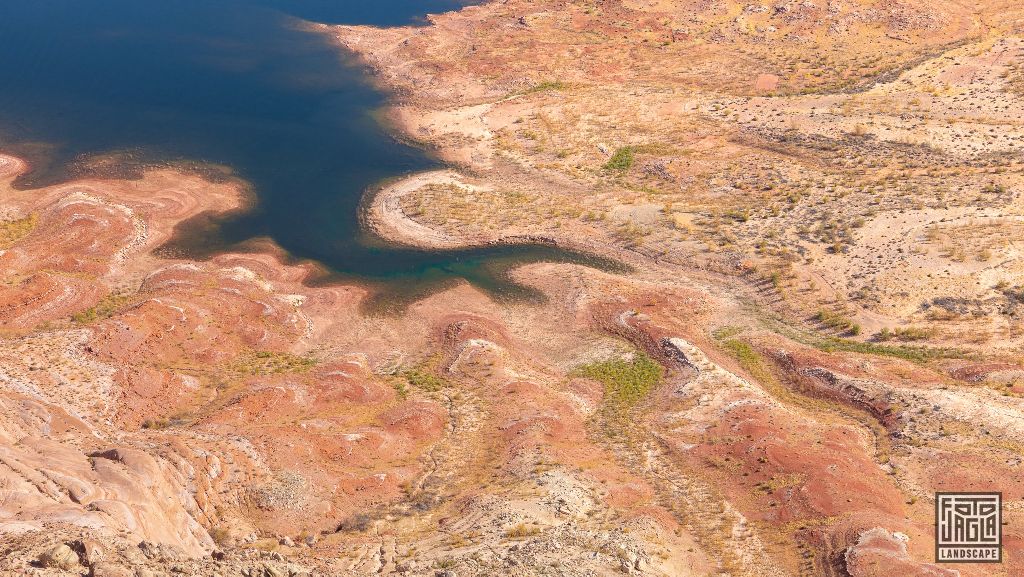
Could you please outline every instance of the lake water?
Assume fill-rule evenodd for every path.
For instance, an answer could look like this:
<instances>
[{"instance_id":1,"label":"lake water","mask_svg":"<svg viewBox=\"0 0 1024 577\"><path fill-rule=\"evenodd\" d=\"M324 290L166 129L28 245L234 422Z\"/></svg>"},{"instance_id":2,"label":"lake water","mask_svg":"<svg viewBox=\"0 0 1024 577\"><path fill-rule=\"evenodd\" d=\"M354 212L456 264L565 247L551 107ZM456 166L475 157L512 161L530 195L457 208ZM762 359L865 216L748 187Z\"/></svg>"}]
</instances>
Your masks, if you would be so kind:
<instances>
[{"instance_id":1,"label":"lake water","mask_svg":"<svg viewBox=\"0 0 1024 577\"><path fill-rule=\"evenodd\" d=\"M377 288L376 305L401 304L463 278L502 299L539 296L505 278L509 266L534 261L569 261L613 267L606 261L544 246L510 246L454 251L424 251L384 245L359 229L358 205L365 190L382 179L437 167L437 162L423 151L396 141L372 117L386 99L366 82L364 71L321 36L300 31L298 18L322 22L385 25L416 23L426 13L454 9L465 2L435 0L0 0L0 149L30 158L34 170L17 182L20 187L35 187L89 174L130 176L144 165L172 163L194 166L223 166L252 186L257 206L243 215L220 220L198 219L181 225L174 249L199 259L257 238L270 237L297 259L315 259L330 269L333 278L357 278Z\"/></svg>"}]
</instances>

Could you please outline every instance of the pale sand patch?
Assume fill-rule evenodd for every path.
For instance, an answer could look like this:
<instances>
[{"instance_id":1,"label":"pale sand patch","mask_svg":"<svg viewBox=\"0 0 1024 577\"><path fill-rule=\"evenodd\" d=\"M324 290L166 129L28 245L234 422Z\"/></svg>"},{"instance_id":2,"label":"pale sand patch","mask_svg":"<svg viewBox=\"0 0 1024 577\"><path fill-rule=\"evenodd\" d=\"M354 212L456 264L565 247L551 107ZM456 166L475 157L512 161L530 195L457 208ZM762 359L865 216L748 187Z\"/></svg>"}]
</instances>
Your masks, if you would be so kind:
<instances>
[{"instance_id":1,"label":"pale sand patch","mask_svg":"<svg viewBox=\"0 0 1024 577\"><path fill-rule=\"evenodd\" d=\"M778 76L773 74L759 74L755 80L754 86L756 91L761 92L770 92L776 90L780 80Z\"/></svg>"},{"instance_id":2,"label":"pale sand patch","mask_svg":"<svg viewBox=\"0 0 1024 577\"><path fill-rule=\"evenodd\" d=\"M12 179L28 169L28 165L22 160L16 157L0 154L0 178L7 179Z\"/></svg>"}]
</instances>

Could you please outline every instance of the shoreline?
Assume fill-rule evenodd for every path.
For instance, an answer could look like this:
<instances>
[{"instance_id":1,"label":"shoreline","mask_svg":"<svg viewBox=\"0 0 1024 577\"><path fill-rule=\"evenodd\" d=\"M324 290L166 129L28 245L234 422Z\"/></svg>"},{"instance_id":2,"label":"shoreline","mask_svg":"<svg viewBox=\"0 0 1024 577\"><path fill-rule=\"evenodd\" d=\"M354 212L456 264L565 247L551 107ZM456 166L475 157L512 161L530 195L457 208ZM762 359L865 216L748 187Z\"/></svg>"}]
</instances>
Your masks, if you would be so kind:
<instances>
[{"instance_id":1,"label":"shoreline","mask_svg":"<svg viewBox=\"0 0 1024 577\"><path fill-rule=\"evenodd\" d=\"M401 205L402 199L422 187L431 184L451 184L462 183L457 174L450 169L440 169L415 174L386 181L383 185L366 191L361 205L359 218L365 232L372 232L387 242L427 249L448 249L465 247L466 243L443 232L423 224L406 214Z\"/></svg>"},{"instance_id":2,"label":"shoreline","mask_svg":"<svg viewBox=\"0 0 1024 577\"><path fill-rule=\"evenodd\" d=\"M446 168L418 173L387 182L382 186L367 191L359 217L365 232L370 232L386 243L426 250L468 250L488 247L521 245L548 246L599 260L607 260L612 267L623 266L622 273L627 273L634 268L637 258L651 258L635 251L629 251L609 245L576 242L550 235L532 235L516 234L488 237L456 237L422 223L406 213L401 205L401 199L428 184L452 184L472 187L460 179L460 174L453 169Z\"/></svg>"},{"instance_id":3,"label":"shoreline","mask_svg":"<svg viewBox=\"0 0 1024 577\"><path fill-rule=\"evenodd\" d=\"M140 170L138 180L122 180L113 154L87 164L93 175L33 188L10 186L20 172L45 166L33 156L0 157L0 408L0 438L10 437L0 481L12 496L0 505L1 574L43 571L59 552L75 572L120 577L135 573L444 577L497 574L606 575L779 575L842 572L869 577L882 565L899 574L931 574L932 494L957 485L1006 492L1006 559L1020 559L1020 446L1024 439L1024 363L1013 350L1024 338L1024 260L1014 239L1024 234L1024 171L1010 159L974 166L867 137L820 140L882 107L909 127L902 84L844 111L831 96L770 96L753 104L730 92L768 65L735 50L779 47L695 30L674 18L721 18L727 33L737 22L714 6L655 3L559 3L552 0L476 0L412 27L301 25L322 52L315 82L353 81L373 97L365 131L349 133L336 114L305 116L313 141L239 139L272 154L240 157L250 177L211 182L185 164ZM998 85L992 63L1024 47L1022 42L915 73L921 81L961 79L967 91ZM815 29L806 3L779 12L743 10L748 33L771 21L782 37ZM857 290L875 280L906 292L914 317L884 317L904 296ZM803 109L805 122L780 135L772 131ZM233 219L274 190L254 219ZM828 72L846 61L809 61L809 68ZM928 115L941 95L922 96ZM974 293L950 290L977 279ZM246 47L269 40L246 34Z\"/></svg>"}]
</instances>

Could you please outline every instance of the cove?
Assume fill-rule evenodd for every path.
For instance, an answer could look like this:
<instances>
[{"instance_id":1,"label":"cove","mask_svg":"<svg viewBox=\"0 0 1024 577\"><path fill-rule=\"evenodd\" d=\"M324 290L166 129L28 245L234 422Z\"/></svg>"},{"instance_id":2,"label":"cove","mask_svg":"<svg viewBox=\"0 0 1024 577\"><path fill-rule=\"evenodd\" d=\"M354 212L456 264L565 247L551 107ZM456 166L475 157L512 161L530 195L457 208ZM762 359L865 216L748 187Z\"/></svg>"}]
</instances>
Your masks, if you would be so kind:
<instances>
[{"instance_id":1,"label":"cove","mask_svg":"<svg viewBox=\"0 0 1024 577\"><path fill-rule=\"evenodd\" d=\"M500 246L446 251L419 250L389 245L366 235L357 216L363 192L384 179L439 166L426 152L393 139L372 116L387 98L368 83L364 72L321 36L301 31L298 18L330 23L397 25L417 22L426 13L455 9L466 2L443 0L36 0L0 4L0 149L28 157L34 169L15 184L26 188L55 183L101 169L115 176L129 176L148 165L172 163L227 167L232 175L248 183L257 202L249 211L227 217L198 219L180 225L174 250L197 259L228 249L243 249L251 239L270 238L296 259L314 259L329 271L329 279L356 279L375 287L375 304L399 306L463 278L497 298L540 298L536 293L509 280L507 271L518 264L541 261L573 262L616 269L608 260L543 245Z\"/></svg>"}]
</instances>

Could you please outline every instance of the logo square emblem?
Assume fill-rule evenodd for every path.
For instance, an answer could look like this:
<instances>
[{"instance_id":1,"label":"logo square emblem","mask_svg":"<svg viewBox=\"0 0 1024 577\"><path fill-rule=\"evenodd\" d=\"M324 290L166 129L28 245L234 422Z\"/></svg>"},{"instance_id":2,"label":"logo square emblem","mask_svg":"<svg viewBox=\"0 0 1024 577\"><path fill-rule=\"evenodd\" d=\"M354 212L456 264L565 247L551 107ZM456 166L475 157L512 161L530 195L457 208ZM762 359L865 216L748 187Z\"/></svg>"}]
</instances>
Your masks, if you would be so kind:
<instances>
[{"instance_id":1,"label":"logo square emblem","mask_svg":"<svg viewBox=\"0 0 1024 577\"><path fill-rule=\"evenodd\" d=\"M1001 539L1002 541L1001 493L968 493L938 492L936 496L936 561L944 563L974 563L985 562L998 563L1002 561Z\"/></svg>"}]
</instances>

